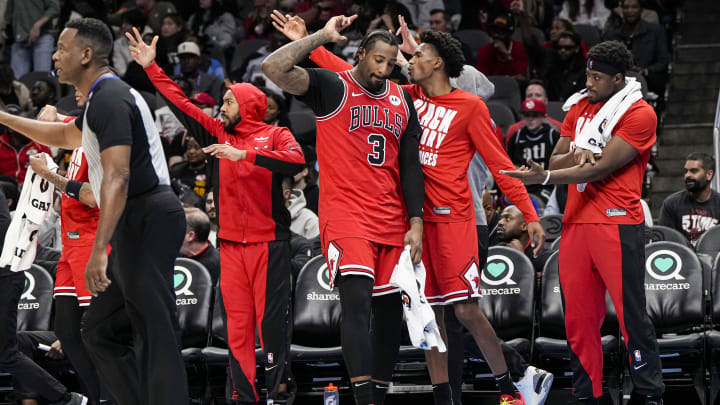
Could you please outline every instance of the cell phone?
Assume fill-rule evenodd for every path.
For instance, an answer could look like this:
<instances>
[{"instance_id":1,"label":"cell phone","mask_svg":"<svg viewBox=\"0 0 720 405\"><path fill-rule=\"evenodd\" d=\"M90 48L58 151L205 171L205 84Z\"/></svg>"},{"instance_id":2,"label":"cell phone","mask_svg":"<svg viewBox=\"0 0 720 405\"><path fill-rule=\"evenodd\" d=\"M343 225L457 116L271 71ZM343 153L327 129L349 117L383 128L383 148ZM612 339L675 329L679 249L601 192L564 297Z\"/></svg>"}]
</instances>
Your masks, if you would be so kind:
<instances>
[{"instance_id":1,"label":"cell phone","mask_svg":"<svg viewBox=\"0 0 720 405\"><path fill-rule=\"evenodd\" d=\"M51 350L51 346L40 343L38 345L38 349L43 350L41 351L49 352Z\"/></svg>"}]
</instances>

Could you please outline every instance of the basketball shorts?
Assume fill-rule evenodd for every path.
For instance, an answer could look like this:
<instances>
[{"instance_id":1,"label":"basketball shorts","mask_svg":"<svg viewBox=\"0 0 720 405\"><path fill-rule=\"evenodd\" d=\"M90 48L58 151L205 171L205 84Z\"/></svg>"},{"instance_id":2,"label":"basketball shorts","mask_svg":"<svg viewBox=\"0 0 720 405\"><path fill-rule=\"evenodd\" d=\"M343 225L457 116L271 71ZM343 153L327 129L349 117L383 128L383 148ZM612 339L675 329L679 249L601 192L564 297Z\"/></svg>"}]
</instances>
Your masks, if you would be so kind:
<instances>
[{"instance_id":1,"label":"basketball shorts","mask_svg":"<svg viewBox=\"0 0 720 405\"><path fill-rule=\"evenodd\" d=\"M357 238L341 238L330 241L323 249L330 274L330 285L334 286L338 276L355 275L369 277L374 280L373 296L376 296L399 292L398 288L390 285L389 280L403 250L403 247L379 244L365 239Z\"/></svg>"},{"instance_id":2,"label":"basketball shorts","mask_svg":"<svg viewBox=\"0 0 720 405\"><path fill-rule=\"evenodd\" d=\"M76 297L78 301L78 305L82 307L89 306L92 295L86 288L84 276L85 270L92 251L92 245L86 246L64 246L62 254L57 265L57 270L54 291L54 297L63 296L69 296Z\"/></svg>"}]
</instances>

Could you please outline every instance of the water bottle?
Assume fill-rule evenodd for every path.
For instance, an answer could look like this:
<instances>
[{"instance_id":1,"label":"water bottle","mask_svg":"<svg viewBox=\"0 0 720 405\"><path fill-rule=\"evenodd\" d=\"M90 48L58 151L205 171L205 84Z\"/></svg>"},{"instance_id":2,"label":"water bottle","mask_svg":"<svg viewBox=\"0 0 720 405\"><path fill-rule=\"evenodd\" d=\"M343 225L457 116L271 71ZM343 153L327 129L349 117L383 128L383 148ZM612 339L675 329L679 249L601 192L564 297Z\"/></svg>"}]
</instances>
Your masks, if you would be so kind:
<instances>
[{"instance_id":1,"label":"water bottle","mask_svg":"<svg viewBox=\"0 0 720 405\"><path fill-rule=\"evenodd\" d=\"M339 405L339 394L338 387L331 383L324 388L324 405Z\"/></svg>"}]
</instances>

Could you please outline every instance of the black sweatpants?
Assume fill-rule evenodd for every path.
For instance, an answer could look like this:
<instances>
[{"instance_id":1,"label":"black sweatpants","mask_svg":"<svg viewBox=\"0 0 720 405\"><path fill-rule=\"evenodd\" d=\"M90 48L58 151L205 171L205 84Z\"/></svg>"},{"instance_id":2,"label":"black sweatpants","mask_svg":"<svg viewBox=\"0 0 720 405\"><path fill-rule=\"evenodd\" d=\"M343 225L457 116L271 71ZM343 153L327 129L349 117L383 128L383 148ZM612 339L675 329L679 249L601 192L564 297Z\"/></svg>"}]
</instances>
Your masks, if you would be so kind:
<instances>
[{"instance_id":1,"label":"black sweatpants","mask_svg":"<svg viewBox=\"0 0 720 405\"><path fill-rule=\"evenodd\" d=\"M174 263L186 231L185 213L179 201L168 186L158 186L152 191L129 199L111 241L112 251L108 260L108 272L112 283L106 291L93 298L82 329L83 339L102 381L120 405L153 404L175 404L184 405L189 403L185 366L180 354L180 337L173 284Z\"/></svg>"},{"instance_id":2,"label":"black sweatpants","mask_svg":"<svg viewBox=\"0 0 720 405\"><path fill-rule=\"evenodd\" d=\"M11 374L25 392L32 392L51 402L59 402L68 390L45 370L19 351L17 339L17 325L18 303L24 289L25 277L23 272L11 272L2 268L0 272L0 369Z\"/></svg>"}]
</instances>

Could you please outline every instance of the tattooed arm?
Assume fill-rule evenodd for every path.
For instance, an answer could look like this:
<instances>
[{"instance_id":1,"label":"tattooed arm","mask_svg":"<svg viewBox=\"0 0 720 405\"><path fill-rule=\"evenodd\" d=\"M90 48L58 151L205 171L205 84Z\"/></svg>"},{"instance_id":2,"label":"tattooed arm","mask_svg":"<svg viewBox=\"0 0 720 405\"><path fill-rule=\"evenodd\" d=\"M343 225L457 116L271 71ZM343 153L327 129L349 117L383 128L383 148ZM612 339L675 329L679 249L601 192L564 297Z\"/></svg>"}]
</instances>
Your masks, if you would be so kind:
<instances>
[{"instance_id":1,"label":"tattooed arm","mask_svg":"<svg viewBox=\"0 0 720 405\"><path fill-rule=\"evenodd\" d=\"M331 18L323 29L311 35L285 45L268 56L262 63L262 69L267 78L273 82L286 92L296 95L304 95L308 90L310 80L306 70L295 65L306 57L315 48L329 42L338 42L347 39L339 33L356 19L357 15L349 17L339 16Z\"/></svg>"}]
</instances>

